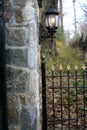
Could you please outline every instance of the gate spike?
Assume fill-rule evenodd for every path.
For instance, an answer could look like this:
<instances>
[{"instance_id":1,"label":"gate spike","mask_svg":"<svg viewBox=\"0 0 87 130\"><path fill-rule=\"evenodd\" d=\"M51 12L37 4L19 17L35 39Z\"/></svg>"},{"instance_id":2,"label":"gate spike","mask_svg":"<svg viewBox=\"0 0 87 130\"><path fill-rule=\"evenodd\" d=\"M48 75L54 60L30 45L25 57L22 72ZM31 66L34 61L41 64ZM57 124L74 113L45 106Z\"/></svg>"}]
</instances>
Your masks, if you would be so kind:
<instances>
[{"instance_id":1,"label":"gate spike","mask_svg":"<svg viewBox=\"0 0 87 130\"><path fill-rule=\"evenodd\" d=\"M51 70L54 71L55 70L55 66L53 65L52 64Z\"/></svg>"},{"instance_id":2,"label":"gate spike","mask_svg":"<svg viewBox=\"0 0 87 130\"><path fill-rule=\"evenodd\" d=\"M86 67L84 63L82 66L83 71L84 70L86 70Z\"/></svg>"},{"instance_id":3,"label":"gate spike","mask_svg":"<svg viewBox=\"0 0 87 130\"><path fill-rule=\"evenodd\" d=\"M61 63L59 66L59 70L62 71L63 69L63 67Z\"/></svg>"},{"instance_id":4,"label":"gate spike","mask_svg":"<svg viewBox=\"0 0 87 130\"><path fill-rule=\"evenodd\" d=\"M44 63L45 63L45 55L43 54L41 54L41 62Z\"/></svg>"},{"instance_id":5,"label":"gate spike","mask_svg":"<svg viewBox=\"0 0 87 130\"><path fill-rule=\"evenodd\" d=\"M68 63L67 68L68 72L70 69L70 65Z\"/></svg>"},{"instance_id":6,"label":"gate spike","mask_svg":"<svg viewBox=\"0 0 87 130\"><path fill-rule=\"evenodd\" d=\"M78 69L77 63L74 68L75 70L79 70Z\"/></svg>"}]
</instances>

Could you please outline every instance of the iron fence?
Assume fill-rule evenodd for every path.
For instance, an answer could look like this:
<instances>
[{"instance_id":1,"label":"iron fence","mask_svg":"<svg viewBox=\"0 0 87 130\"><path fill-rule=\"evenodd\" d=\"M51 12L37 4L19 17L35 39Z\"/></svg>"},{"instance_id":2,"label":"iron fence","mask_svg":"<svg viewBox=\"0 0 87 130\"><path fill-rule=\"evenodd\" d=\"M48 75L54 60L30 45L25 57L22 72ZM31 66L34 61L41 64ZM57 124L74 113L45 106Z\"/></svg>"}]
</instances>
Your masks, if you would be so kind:
<instances>
[{"instance_id":1,"label":"iron fence","mask_svg":"<svg viewBox=\"0 0 87 130\"><path fill-rule=\"evenodd\" d=\"M42 91L43 97L42 95L43 103L43 130L87 130L87 77L86 68L84 65L81 70L79 72L76 66L73 73L70 72L70 68L68 65L66 73L63 73L62 68L61 66L60 69L56 75L54 70L53 68L50 76L46 76L45 67L45 63L42 63Z\"/></svg>"}]
</instances>

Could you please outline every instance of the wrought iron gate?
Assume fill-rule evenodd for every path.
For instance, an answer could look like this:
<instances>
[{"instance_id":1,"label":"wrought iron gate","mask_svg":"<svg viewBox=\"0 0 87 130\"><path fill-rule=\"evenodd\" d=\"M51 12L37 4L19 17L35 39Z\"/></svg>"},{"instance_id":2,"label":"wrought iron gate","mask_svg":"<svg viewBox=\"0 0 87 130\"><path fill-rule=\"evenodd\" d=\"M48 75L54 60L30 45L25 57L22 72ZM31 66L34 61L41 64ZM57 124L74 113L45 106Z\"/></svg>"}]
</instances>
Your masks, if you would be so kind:
<instances>
[{"instance_id":1,"label":"wrought iron gate","mask_svg":"<svg viewBox=\"0 0 87 130\"><path fill-rule=\"evenodd\" d=\"M42 61L42 96L43 112L42 110L43 116L43 130L87 130L87 74L85 65L82 66L81 71L78 71L78 67L76 66L75 65L74 72L75 73L71 73L70 71L70 67L68 64L67 68L67 72L65 73L63 73L62 69L62 65L60 65L59 70L58 72L55 72L53 68L50 76L46 76L45 67L45 63L43 58Z\"/></svg>"},{"instance_id":2,"label":"wrought iron gate","mask_svg":"<svg viewBox=\"0 0 87 130\"><path fill-rule=\"evenodd\" d=\"M5 35L4 30L3 13L3 10L4 4L3 0L0 0L0 130L8 130L8 125L7 121L8 123L7 118L7 106L6 95L6 91L5 76L5 42L4 42L5 40L4 33Z\"/></svg>"}]
</instances>

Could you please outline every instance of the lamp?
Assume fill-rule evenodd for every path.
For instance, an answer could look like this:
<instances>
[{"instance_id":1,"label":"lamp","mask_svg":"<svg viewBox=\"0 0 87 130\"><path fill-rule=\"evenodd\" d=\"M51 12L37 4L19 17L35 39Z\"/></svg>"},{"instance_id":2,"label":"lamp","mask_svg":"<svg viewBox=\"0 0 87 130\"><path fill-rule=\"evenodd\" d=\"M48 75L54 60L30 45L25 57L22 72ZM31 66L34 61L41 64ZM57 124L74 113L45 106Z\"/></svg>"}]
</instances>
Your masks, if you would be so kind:
<instances>
[{"instance_id":1,"label":"lamp","mask_svg":"<svg viewBox=\"0 0 87 130\"><path fill-rule=\"evenodd\" d=\"M48 9L45 13L45 25L51 37L53 37L58 27L58 22L59 22L58 18L59 12L54 8L52 7Z\"/></svg>"},{"instance_id":2,"label":"lamp","mask_svg":"<svg viewBox=\"0 0 87 130\"><path fill-rule=\"evenodd\" d=\"M59 19L58 14L59 16L59 12L54 8L54 3L53 5L54 1L55 0L51 0L51 7L45 12L45 16L44 23L43 22L39 24L41 25L38 27L40 27L39 30L39 39L40 43L45 40L49 38L53 41L53 38L56 36L54 36L58 27Z\"/></svg>"}]
</instances>

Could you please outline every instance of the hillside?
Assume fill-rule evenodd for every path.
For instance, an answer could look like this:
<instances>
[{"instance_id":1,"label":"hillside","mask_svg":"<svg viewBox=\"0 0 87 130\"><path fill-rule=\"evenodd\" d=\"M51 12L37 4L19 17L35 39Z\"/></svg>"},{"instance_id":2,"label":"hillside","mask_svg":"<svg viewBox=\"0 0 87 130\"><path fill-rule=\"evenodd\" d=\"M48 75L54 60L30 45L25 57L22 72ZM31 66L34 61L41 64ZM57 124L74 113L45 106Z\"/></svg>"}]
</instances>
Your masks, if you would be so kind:
<instances>
[{"instance_id":1,"label":"hillside","mask_svg":"<svg viewBox=\"0 0 87 130\"><path fill-rule=\"evenodd\" d=\"M56 45L58 52L58 53L56 56L55 54L51 49L47 49L45 50L46 60L46 66L49 73L52 66L53 64L57 70L59 68L57 67L61 64L62 64L64 69L66 68L67 64L70 64L72 70L76 64L77 65L80 67L82 66L80 65L82 65L84 61L83 62L77 52L78 50L73 49L61 42L56 41Z\"/></svg>"}]
</instances>

